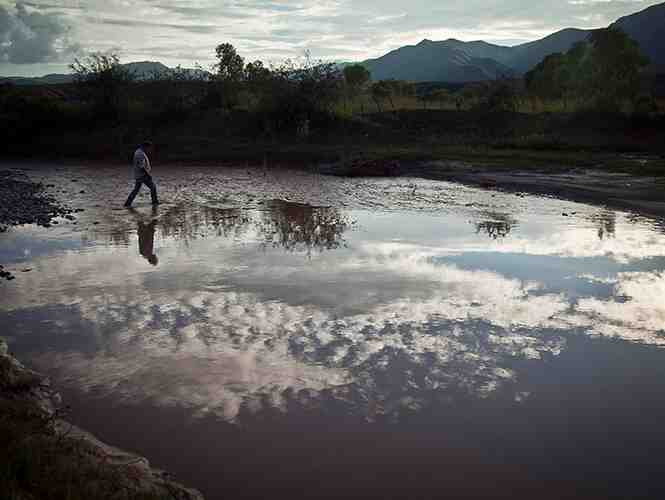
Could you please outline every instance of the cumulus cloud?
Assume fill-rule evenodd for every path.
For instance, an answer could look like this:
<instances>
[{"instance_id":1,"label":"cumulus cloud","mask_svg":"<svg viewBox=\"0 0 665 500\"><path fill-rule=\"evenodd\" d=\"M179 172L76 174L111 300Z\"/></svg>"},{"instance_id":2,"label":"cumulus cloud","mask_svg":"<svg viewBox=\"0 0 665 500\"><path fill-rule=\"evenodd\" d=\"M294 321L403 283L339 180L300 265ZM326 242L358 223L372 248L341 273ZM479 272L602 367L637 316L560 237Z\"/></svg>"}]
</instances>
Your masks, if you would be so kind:
<instances>
[{"instance_id":1,"label":"cumulus cloud","mask_svg":"<svg viewBox=\"0 0 665 500\"><path fill-rule=\"evenodd\" d=\"M78 46L69 39L69 29L63 21L60 16L44 13L33 4L18 2L13 7L8 5L0 5L0 61L16 64L31 64L60 61L66 56L77 50Z\"/></svg>"}]
</instances>

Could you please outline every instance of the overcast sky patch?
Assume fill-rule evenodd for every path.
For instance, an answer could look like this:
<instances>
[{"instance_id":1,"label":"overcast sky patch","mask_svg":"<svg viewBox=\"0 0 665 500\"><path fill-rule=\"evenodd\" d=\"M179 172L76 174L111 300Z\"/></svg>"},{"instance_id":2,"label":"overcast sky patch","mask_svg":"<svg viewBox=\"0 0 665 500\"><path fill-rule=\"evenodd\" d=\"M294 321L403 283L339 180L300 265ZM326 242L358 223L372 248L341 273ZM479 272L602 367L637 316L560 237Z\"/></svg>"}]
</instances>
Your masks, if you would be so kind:
<instances>
[{"instance_id":1,"label":"overcast sky patch","mask_svg":"<svg viewBox=\"0 0 665 500\"><path fill-rule=\"evenodd\" d=\"M0 0L0 75L33 75L56 71L67 72L67 65L80 50L93 51L119 50L122 61L158 60L168 65L192 66L197 63L207 66L213 63L215 45L224 42L231 42L247 60L260 59L268 63L302 55L308 49L315 58L356 61L378 56L406 44L414 44L425 38L436 40L454 38L468 41L481 39L489 42L512 45L536 39L566 27L591 28L605 26L622 16L633 13L661 2L646 0L469 0L462 2L435 0L412 0L407 3L395 0L46 0L18 1Z\"/></svg>"}]
</instances>

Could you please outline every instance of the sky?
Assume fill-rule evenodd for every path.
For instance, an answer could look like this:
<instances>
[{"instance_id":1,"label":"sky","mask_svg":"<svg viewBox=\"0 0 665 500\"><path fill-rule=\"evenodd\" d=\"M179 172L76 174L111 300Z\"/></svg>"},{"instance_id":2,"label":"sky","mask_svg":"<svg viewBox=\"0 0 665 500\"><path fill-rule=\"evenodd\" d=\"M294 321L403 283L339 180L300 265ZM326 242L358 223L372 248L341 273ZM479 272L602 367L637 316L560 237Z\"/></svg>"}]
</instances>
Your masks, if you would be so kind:
<instances>
[{"instance_id":1,"label":"sky","mask_svg":"<svg viewBox=\"0 0 665 500\"><path fill-rule=\"evenodd\" d=\"M68 72L67 67L74 59L93 51L115 51L123 62L151 60L174 66L192 67L196 62L207 68L213 62L215 45L224 42L231 42L246 60L260 59L268 63L301 56L308 50L315 59L358 61L382 55L393 49L425 39L439 40L454 38L467 41L480 39L494 43L513 45L534 40L566 27L590 28L606 26L620 17L662 2L645 0L467 0L463 1L429 0L248 0L42 0L20 1L0 0L0 76L31 76L57 72Z\"/></svg>"}]
</instances>

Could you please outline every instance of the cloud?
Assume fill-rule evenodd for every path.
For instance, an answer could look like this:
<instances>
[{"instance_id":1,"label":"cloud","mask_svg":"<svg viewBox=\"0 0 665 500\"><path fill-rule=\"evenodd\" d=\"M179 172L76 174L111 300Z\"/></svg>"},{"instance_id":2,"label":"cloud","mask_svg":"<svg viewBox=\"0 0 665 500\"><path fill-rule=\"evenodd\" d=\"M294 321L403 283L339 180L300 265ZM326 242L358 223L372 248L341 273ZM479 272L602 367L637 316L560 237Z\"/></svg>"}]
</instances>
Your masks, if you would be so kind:
<instances>
[{"instance_id":1,"label":"cloud","mask_svg":"<svg viewBox=\"0 0 665 500\"><path fill-rule=\"evenodd\" d=\"M0 61L16 64L32 64L58 61L78 50L77 44L71 42L69 38L69 29L58 15L43 13L32 4L17 2L14 8L7 6L0 5Z\"/></svg>"},{"instance_id":2,"label":"cloud","mask_svg":"<svg viewBox=\"0 0 665 500\"><path fill-rule=\"evenodd\" d=\"M21 23L16 6L2 8L2 52L0 70L24 72L25 64L8 68L9 62L30 61L42 63L34 66L34 75L46 67L42 62L58 60L58 55L65 54L69 36L88 51L119 49L123 61L151 59L170 65L214 62L214 46L227 40L248 60L260 59L268 63L300 56L308 49L315 58L352 61L376 57L401 46L416 43L424 38L472 40L483 39L487 42L516 44L536 39L566 27L588 28L605 26L620 17L656 4L660 0L608 1L574 0L557 2L509 0L468 0L463 3L414 0L407 5L395 0L137 0L130 3L124 0L31 0L20 3L23 11L40 16L45 21L38 27L29 25L26 29L16 29ZM41 32L39 37L23 35L29 32ZM10 46L8 33L17 41ZM159 52L151 52L150 47L161 47Z\"/></svg>"},{"instance_id":3,"label":"cloud","mask_svg":"<svg viewBox=\"0 0 665 500\"><path fill-rule=\"evenodd\" d=\"M562 292L553 276L539 269L536 276L512 277L509 270L467 269L443 261L440 256L460 254L480 236L470 231L459 237L450 223L442 245L428 245L387 240L356 242L352 252L331 252L302 266L302 256L258 251L262 237L251 224L243 225L241 250L226 238L192 240L187 246L198 265L180 257L179 234L167 232L165 216L158 238L162 269L148 267L136 253L136 236L111 251L65 252L31 264L37 272L22 277L20 288L0 306L0 311L15 315L13 323L33 334L39 329L73 337L82 331L88 349L74 348L71 342L35 358L36 364L78 390L89 391L131 404L147 403L190 408L195 415L213 414L238 423L247 415L267 410L285 412L297 405L349 405L348 410L369 419L393 417L425 407L436 392L463 393L482 398L508 394L519 399L519 374L513 369L516 361L544 359L564 352L570 335L609 336L653 346L665 346L665 305L657 299L665 293L665 275L660 272L630 271L608 275L593 273L594 267L577 262L571 272L583 270L582 281L601 282L612 290L610 296L577 289L573 282ZM557 234L561 245L555 249L549 237L520 251L555 256L545 262L560 272L575 239L584 246L580 255L606 259L606 247L586 247L585 233L598 237L594 228L570 228ZM630 245L640 249L651 237L651 231L632 227L620 216L616 224ZM652 245L635 256L638 261L656 255L659 249ZM608 240L611 250L631 262L629 251ZM511 245L507 242L485 242L485 247ZM199 220L196 233L202 234L205 225ZM382 383L387 372L398 376ZM247 220L260 223L260 213ZM565 202L547 200L556 207Z\"/></svg>"}]
</instances>

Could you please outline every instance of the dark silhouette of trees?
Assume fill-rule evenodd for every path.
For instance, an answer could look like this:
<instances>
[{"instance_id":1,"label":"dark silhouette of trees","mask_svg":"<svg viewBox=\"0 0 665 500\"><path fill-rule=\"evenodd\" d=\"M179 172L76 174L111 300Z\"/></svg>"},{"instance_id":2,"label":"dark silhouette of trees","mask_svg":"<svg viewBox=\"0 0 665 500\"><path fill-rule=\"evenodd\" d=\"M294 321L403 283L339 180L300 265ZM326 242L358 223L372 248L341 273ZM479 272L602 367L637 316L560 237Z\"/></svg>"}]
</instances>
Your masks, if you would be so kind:
<instances>
[{"instance_id":1,"label":"dark silhouette of trees","mask_svg":"<svg viewBox=\"0 0 665 500\"><path fill-rule=\"evenodd\" d=\"M593 90L600 96L601 102L614 109L618 108L621 101L636 99L639 93L639 74L641 69L648 64L648 59L640 52L639 45L620 29L615 27L611 27L607 29L594 31L590 37L590 43L592 47L592 59L591 78Z\"/></svg>"},{"instance_id":2,"label":"dark silhouette of trees","mask_svg":"<svg viewBox=\"0 0 665 500\"><path fill-rule=\"evenodd\" d=\"M240 85L244 78L245 74L245 68L244 59L237 52L234 46L228 43L222 43L215 48L216 56L218 62L213 66L216 71L215 78L218 93L217 98L218 104L230 110L237 104Z\"/></svg>"},{"instance_id":3,"label":"dark silhouette of trees","mask_svg":"<svg viewBox=\"0 0 665 500\"><path fill-rule=\"evenodd\" d=\"M353 99L364 91L371 78L370 72L363 66L359 64L353 64L345 67L343 71L345 85L346 89L345 102L346 107L346 100L350 98Z\"/></svg>"},{"instance_id":4,"label":"dark silhouette of trees","mask_svg":"<svg viewBox=\"0 0 665 500\"><path fill-rule=\"evenodd\" d=\"M95 109L95 114L99 117L105 117L116 118L119 113L123 92L126 86L134 80L134 75L122 66L118 56L113 53L105 53L97 52L89 55L83 59L75 59L70 68L74 75L75 81L78 85L83 99L92 102Z\"/></svg>"},{"instance_id":5,"label":"dark silhouette of trees","mask_svg":"<svg viewBox=\"0 0 665 500\"><path fill-rule=\"evenodd\" d=\"M391 104L392 109L395 110L393 98L394 86L389 81L385 80L373 83L370 89L371 96L375 103L379 112L383 111L382 110L380 103L388 99Z\"/></svg>"},{"instance_id":6,"label":"dark silhouette of trees","mask_svg":"<svg viewBox=\"0 0 665 500\"><path fill-rule=\"evenodd\" d=\"M616 26L592 32L587 41L576 43L566 54L556 53L548 56L532 70L525 74L525 84L530 94L544 100L563 100L566 109L570 99L585 100L596 108L611 111L618 111L624 102L635 104L639 97L640 73L643 67L648 64L648 59L641 54L638 44Z\"/></svg>"},{"instance_id":7,"label":"dark silhouette of trees","mask_svg":"<svg viewBox=\"0 0 665 500\"><path fill-rule=\"evenodd\" d=\"M238 82L241 81L244 75L244 60L237 52L233 45L228 43L224 43L217 46L215 50L218 62L214 66L216 70L217 77L222 80Z\"/></svg>"},{"instance_id":8,"label":"dark silhouette of trees","mask_svg":"<svg viewBox=\"0 0 665 500\"><path fill-rule=\"evenodd\" d=\"M363 87L367 85L371 78L370 72L363 66L359 64L353 64L345 67L343 72L345 81L348 87L357 91L362 90Z\"/></svg>"},{"instance_id":9,"label":"dark silhouette of trees","mask_svg":"<svg viewBox=\"0 0 665 500\"><path fill-rule=\"evenodd\" d=\"M279 66L271 68L269 77L258 107L265 120L265 125L270 133L288 130L300 130L300 136L308 136L311 125L333 118L334 112L333 108L342 98L344 85L343 76L336 64L313 60L306 54L305 59L298 61L288 60Z\"/></svg>"}]
</instances>

